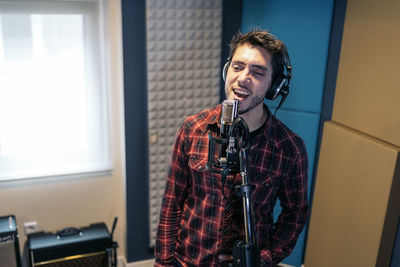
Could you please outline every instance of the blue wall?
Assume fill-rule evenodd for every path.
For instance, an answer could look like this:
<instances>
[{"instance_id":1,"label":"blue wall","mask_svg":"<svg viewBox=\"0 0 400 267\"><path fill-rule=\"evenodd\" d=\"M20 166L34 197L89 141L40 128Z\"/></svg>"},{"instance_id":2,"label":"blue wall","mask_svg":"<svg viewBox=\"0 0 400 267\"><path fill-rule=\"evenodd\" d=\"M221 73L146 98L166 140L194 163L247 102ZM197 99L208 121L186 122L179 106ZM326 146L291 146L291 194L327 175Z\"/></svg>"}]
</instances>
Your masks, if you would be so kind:
<instances>
[{"instance_id":1,"label":"blue wall","mask_svg":"<svg viewBox=\"0 0 400 267\"><path fill-rule=\"evenodd\" d=\"M306 143L309 159L309 188L313 184L312 177L319 135L319 130L327 64L332 20L334 5L334 0L319 1L315 0L306 0L302 1L288 0L273 1L261 0L243 0L242 29L244 33L255 27L269 30L280 39L284 41L287 46L293 68L293 76L290 94L281 108L277 113L277 117L287 124L290 128L300 135ZM303 231L292 254L283 262L295 266L301 266L302 262L305 240L305 231ZM267 103L273 110L280 101L276 101ZM280 212L278 207L276 213Z\"/></svg>"},{"instance_id":2,"label":"blue wall","mask_svg":"<svg viewBox=\"0 0 400 267\"><path fill-rule=\"evenodd\" d=\"M396 238L394 247L392 255L391 264L390 266L392 267L396 267L400 266L400 220L398 224L398 225Z\"/></svg>"}]
</instances>

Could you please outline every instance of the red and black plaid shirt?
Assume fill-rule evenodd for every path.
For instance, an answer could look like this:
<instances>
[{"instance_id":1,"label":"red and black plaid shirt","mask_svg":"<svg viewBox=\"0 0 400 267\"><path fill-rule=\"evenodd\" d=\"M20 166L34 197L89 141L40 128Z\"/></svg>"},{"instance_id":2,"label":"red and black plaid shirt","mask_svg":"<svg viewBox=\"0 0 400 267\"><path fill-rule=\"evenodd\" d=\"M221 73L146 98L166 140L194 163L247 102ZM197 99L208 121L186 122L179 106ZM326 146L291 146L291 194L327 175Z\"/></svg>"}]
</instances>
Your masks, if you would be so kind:
<instances>
[{"instance_id":1,"label":"red and black plaid shirt","mask_svg":"<svg viewBox=\"0 0 400 267\"><path fill-rule=\"evenodd\" d=\"M240 175L228 175L222 184L221 175L206 170L209 143L208 132L213 129L217 129L221 111L221 105L187 118L177 134L173 148L166 183L165 194L163 199L155 249L155 266L224 266L217 257L221 254L232 255L232 246L235 240L244 240L243 213L240 199L234 192L234 186L240 182ZM308 212L307 191L307 181L308 163L306 150L302 140L277 119L273 120L268 110L268 118L260 133L251 139L251 146L248 152L249 163L248 172L250 183L255 186L251 196L255 226L254 231L261 256L262 266L273 266L290 254L306 221ZM273 225L273 209L278 197L283 209L277 222Z\"/></svg>"}]
</instances>

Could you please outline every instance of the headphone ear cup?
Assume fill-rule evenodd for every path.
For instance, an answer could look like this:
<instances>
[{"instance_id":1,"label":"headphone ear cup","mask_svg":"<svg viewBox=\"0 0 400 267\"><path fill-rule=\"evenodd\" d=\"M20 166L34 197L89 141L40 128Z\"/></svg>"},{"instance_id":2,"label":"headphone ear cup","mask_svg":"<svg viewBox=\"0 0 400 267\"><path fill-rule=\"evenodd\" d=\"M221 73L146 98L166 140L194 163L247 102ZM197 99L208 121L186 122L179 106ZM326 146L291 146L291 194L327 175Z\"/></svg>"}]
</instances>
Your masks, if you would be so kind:
<instances>
[{"instance_id":1,"label":"headphone ear cup","mask_svg":"<svg viewBox=\"0 0 400 267\"><path fill-rule=\"evenodd\" d=\"M273 100L277 98L280 94L287 94L287 90L282 90L284 86L286 86L287 81L287 77L283 74L281 73L277 75L273 81L270 88L267 92L265 98L268 100Z\"/></svg>"},{"instance_id":2,"label":"headphone ear cup","mask_svg":"<svg viewBox=\"0 0 400 267\"><path fill-rule=\"evenodd\" d=\"M226 62L223 68L222 75L223 81L225 82L228 70L230 65L230 61L229 61L227 62Z\"/></svg>"}]
</instances>

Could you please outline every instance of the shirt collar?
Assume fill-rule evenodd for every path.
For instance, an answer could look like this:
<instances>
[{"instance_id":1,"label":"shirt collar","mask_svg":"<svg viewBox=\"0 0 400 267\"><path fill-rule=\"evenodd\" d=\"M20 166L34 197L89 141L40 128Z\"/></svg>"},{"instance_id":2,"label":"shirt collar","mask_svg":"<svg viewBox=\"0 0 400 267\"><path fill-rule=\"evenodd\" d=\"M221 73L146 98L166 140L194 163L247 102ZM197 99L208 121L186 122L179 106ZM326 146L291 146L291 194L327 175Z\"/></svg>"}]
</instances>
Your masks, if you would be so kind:
<instances>
[{"instance_id":1,"label":"shirt collar","mask_svg":"<svg viewBox=\"0 0 400 267\"><path fill-rule=\"evenodd\" d=\"M213 111L211 115L205 124L203 124L200 126L200 130L203 132L210 130L214 132L219 131L221 113L222 111L222 104L218 104Z\"/></svg>"}]
</instances>

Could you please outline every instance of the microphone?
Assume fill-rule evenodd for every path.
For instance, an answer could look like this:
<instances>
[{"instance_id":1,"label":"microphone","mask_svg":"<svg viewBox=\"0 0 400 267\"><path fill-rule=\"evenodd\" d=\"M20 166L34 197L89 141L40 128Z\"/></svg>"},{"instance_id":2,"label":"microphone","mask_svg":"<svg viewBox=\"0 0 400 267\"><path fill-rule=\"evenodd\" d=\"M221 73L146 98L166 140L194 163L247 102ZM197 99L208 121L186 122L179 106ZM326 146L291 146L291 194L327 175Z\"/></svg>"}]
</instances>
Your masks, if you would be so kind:
<instances>
[{"instance_id":1,"label":"microphone","mask_svg":"<svg viewBox=\"0 0 400 267\"><path fill-rule=\"evenodd\" d=\"M229 128L232 124L235 119L238 115L238 109L239 101L237 100L224 100L222 104L222 111L220 121L220 136L223 138L227 138L229 134Z\"/></svg>"},{"instance_id":2,"label":"microphone","mask_svg":"<svg viewBox=\"0 0 400 267\"><path fill-rule=\"evenodd\" d=\"M232 173L236 173L239 171L239 167L237 163L238 155L236 147L237 142L235 136L231 136L232 130L232 124L237 120L238 116L238 112L239 100L225 100L222 104L222 108L220 120L219 134L214 137L210 131L208 135L209 139L208 160L206 166L208 170L214 172L227 174Z\"/></svg>"},{"instance_id":3,"label":"microphone","mask_svg":"<svg viewBox=\"0 0 400 267\"><path fill-rule=\"evenodd\" d=\"M233 165L235 160L235 152L236 152L234 148L235 144L235 139L230 136L231 129L230 128L233 122L238 116L238 108L239 100L225 100L222 104L222 109L220 121L220 137L226 140L226 143L222 144L219 148L219 155L218 160L222 166L226 166Z\"/></svg>"}]
</instances>

